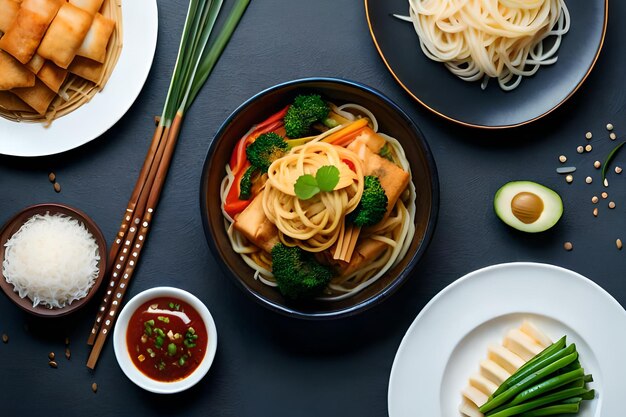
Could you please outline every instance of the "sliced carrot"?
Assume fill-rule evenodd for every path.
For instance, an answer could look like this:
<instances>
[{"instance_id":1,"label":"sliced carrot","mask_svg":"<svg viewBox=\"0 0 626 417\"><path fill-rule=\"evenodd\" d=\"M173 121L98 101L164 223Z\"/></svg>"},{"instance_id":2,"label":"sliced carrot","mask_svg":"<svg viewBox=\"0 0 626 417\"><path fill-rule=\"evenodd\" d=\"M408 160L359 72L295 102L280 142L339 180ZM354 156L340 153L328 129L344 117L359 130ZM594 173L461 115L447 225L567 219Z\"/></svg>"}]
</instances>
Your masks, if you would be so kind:
<instances>
[{"instance_id":1,"label":"sliced carrot","mask_svg":"<svg viewBox=\"0 0 626 417\"><path fill-rule=\"evenodd\" d=\"M346 146L354 140L362 131L368 124L368 119L362 118L353 122L347 126L337 131L322 139L322 141L335 145L340 146Z\"/></svg>"}]
</instances>

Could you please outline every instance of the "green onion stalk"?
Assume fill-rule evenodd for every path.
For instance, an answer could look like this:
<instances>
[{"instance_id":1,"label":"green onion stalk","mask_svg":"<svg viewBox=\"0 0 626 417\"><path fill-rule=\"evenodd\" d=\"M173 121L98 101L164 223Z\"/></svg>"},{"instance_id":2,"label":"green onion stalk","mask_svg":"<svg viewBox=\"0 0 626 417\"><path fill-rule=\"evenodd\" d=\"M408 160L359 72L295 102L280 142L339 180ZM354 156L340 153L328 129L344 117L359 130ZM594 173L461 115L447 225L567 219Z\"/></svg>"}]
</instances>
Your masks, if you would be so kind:
<instances>
[{"instance_id":1,"label":"green onion stalk","mask_svg":"<svg viewBox=\"0 0 626 417\"><path fill-rule=\"evenodd\" d=\"M190 0L177 57L162 113L153 137L152 142L125 212L118 236L109 252L108 270L113 270L122 249L122 242L128 239L135 245L137 237L130 225L130 218L134 218L137 224L149 224L160 196L173 154L184 115L195 99L207 79L233 33L248 5L251 0L233 0L233 5L224 23L218 33L212 34L224 0ZM112 297L105 297L102 301L87 344L94 345L86 364L89 368L94 369L107 336L115 321L115 316L106 321L106 325L102 326L103 317L112 307ZM117 282L115 293L123 295L126 287L120 285L119 280L111 279ZM146 333L158 332L158 328L147 326ZM126 280L130 279L134 270L131 267L125 275ZM148 226L144 226L143 233L147 236ZM119 264L116 269L127 266Z\"/></svg>"}]
</instances>

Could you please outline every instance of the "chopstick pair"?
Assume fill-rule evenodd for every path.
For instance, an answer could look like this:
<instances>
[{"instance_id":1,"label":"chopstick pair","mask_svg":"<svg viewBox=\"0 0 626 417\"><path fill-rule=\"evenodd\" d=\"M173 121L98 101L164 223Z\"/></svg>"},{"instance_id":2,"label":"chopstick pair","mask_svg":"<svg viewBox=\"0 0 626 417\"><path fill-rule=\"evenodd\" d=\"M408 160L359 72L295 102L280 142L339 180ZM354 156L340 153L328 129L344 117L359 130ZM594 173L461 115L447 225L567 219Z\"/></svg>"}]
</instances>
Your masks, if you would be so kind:
<instances>
[{"instance_id":1,"label":"chopstick pair","mask_svg":"<svg viewBox=\"0 0 626 417\"><path fill-rule=\"evenodd\" d=\"M110 251L107 264L108 286L97 313L88 341L93 347L87 362L87 367L94 369L107 337L114 326L117 315L145 243L148 233L171 162L185 113L191 105L224 49L248 5L250 0L238 0L233 6L219 34L210 43L211 34L222 5L222 0L191 0L189 6L175 67L161 117L123 218L121 225Z\"/></svg>"}]
</instances>

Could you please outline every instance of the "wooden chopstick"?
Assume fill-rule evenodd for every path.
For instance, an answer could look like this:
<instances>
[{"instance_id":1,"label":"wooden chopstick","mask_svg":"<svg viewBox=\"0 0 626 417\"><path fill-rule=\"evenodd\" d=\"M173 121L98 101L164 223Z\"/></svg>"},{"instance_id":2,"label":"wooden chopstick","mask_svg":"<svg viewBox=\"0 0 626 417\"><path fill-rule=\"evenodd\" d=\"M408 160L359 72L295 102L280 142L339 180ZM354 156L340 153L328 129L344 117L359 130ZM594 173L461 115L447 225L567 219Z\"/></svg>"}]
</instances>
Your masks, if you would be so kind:
<instances>
[{"instance_id":1,"label":"wooden chopstick","mask_svg":"<svg viewBox=\"0 0 626 417\"><path fill-rule=\"evenodd\" d=\"M162 130L162 137L156 150L152 156L153 146L148 153L152 162L147 177L138 179L145 179L134 212L128 227L125 231L124 237L120 242L121 254L117 256L110 272L111 276L111 282L110 287L107 291L100 308L90 338L94 340L93 347L87 362L87 367L94 369L107 337L113 326L120 306L134 272L142 249L146 239L153 216L169 167L180 127L180 121L173 126L176 130L167 127Z\"/></svg>"},{"instance_id":2,"label":"wooden chopstick","mask_svg":"<svg viewBox=\"0 0 626 417\"><path fill-rule=\"evenodd\" d=\"M109 252L109 257L107 265L107 273L111 278L104 297L98 309L97 315L87 342L88 345L93 345L97 336L102 320L111 304L111 295L114 289L118 284L120 277L119 271L113 271L116 259L120 256L123 244L128 240L127 236L132 222L137 223L139 220L135 217L135 212L143 212L151 184L153 183L158 165L163 152L159 152L159 148L164 149L164 145L166 133L164 126L159 125L156 129L149 149L124 215L120 227L113 244Z\"/></svg>"},{"instance_id":3,"label":"wooden chopstick","mask_svg":"<svg viewBox=\"0 0 626 417\"><path fill-rule=\"evenodd\" d=\"M98 312L88 343L94 343L86 365L94 369L107 337L114 325L118 311L137 263L148 233L149 229L171 162L180 130L184 112L188 109L212 70L248 5L250 0L239 0L235 3L220 32L205 55L205 48L208 44L222 2L190 0L189 7L177 60L165 103L162 118L157 129L126 211L116 239L109 256L111 278L108 289ZM161 123L167 126L161 128Z\"/></svg>"}]
</instances>

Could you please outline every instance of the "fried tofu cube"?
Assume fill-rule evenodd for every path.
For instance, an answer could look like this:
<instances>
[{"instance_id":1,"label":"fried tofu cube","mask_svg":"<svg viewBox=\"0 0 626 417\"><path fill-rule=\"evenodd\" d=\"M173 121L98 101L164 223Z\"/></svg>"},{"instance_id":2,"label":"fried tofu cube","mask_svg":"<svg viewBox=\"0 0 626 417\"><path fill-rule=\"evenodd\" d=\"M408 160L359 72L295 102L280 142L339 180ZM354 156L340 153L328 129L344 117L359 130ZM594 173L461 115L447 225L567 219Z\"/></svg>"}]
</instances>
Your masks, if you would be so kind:
<instances>
[{"instance_id":1,"label":"fried tofu cube","mask_svg":"<svg viewBox=\"0 0 626 417\"><path fill-rule=\"evenodd\" d=\"M278 241L278 231L275 225L269 221L264 212L262 202L263 190L253 200L235 219L234 225L235 229L241 233L252 243L266 252L270 253L273 247Z\"/></svg>"},{"instance_id":2,"label":"fried tofu cube","mask_svg":"<svg viewBox=\"0 0 626 417\"><path fill-rule=\"evenodd\" d=\"M365 127L362 133L355 138L351 145L352 146L357 146L361 143L365 144L372 152L377 153L385 146L386 140L375 132L369 127Z\"/></svg>"},{"instance_id":3,"label":"fried tofu cube","mask_svg":"<svg viewBox=\"0 0 626 417\"><path fill-rule=\"evenodd\" d=\"M350 275L356 271L377 259L384 251L387 245L383 242L372 239L365 239L357 245L349 263L344 263L340 264L339 268L342 276L346 276Z\"/></svg>"},{"instance_id":4,"label":"fried tofu cube","mask_svg":"<svg viewBox=\"0 0 626 417\"><path fill-rule=\"evenodd\" d=\"M364 175L370 175L378 177L388 199L388 205L387 209L388 213L395 205L398 199L406 188L410 180L410 175L399 166L375 153L362 141L358 142L356 140L347 147L358 155L363 162L364 170Z\"/></svg>"}]
</instances>

